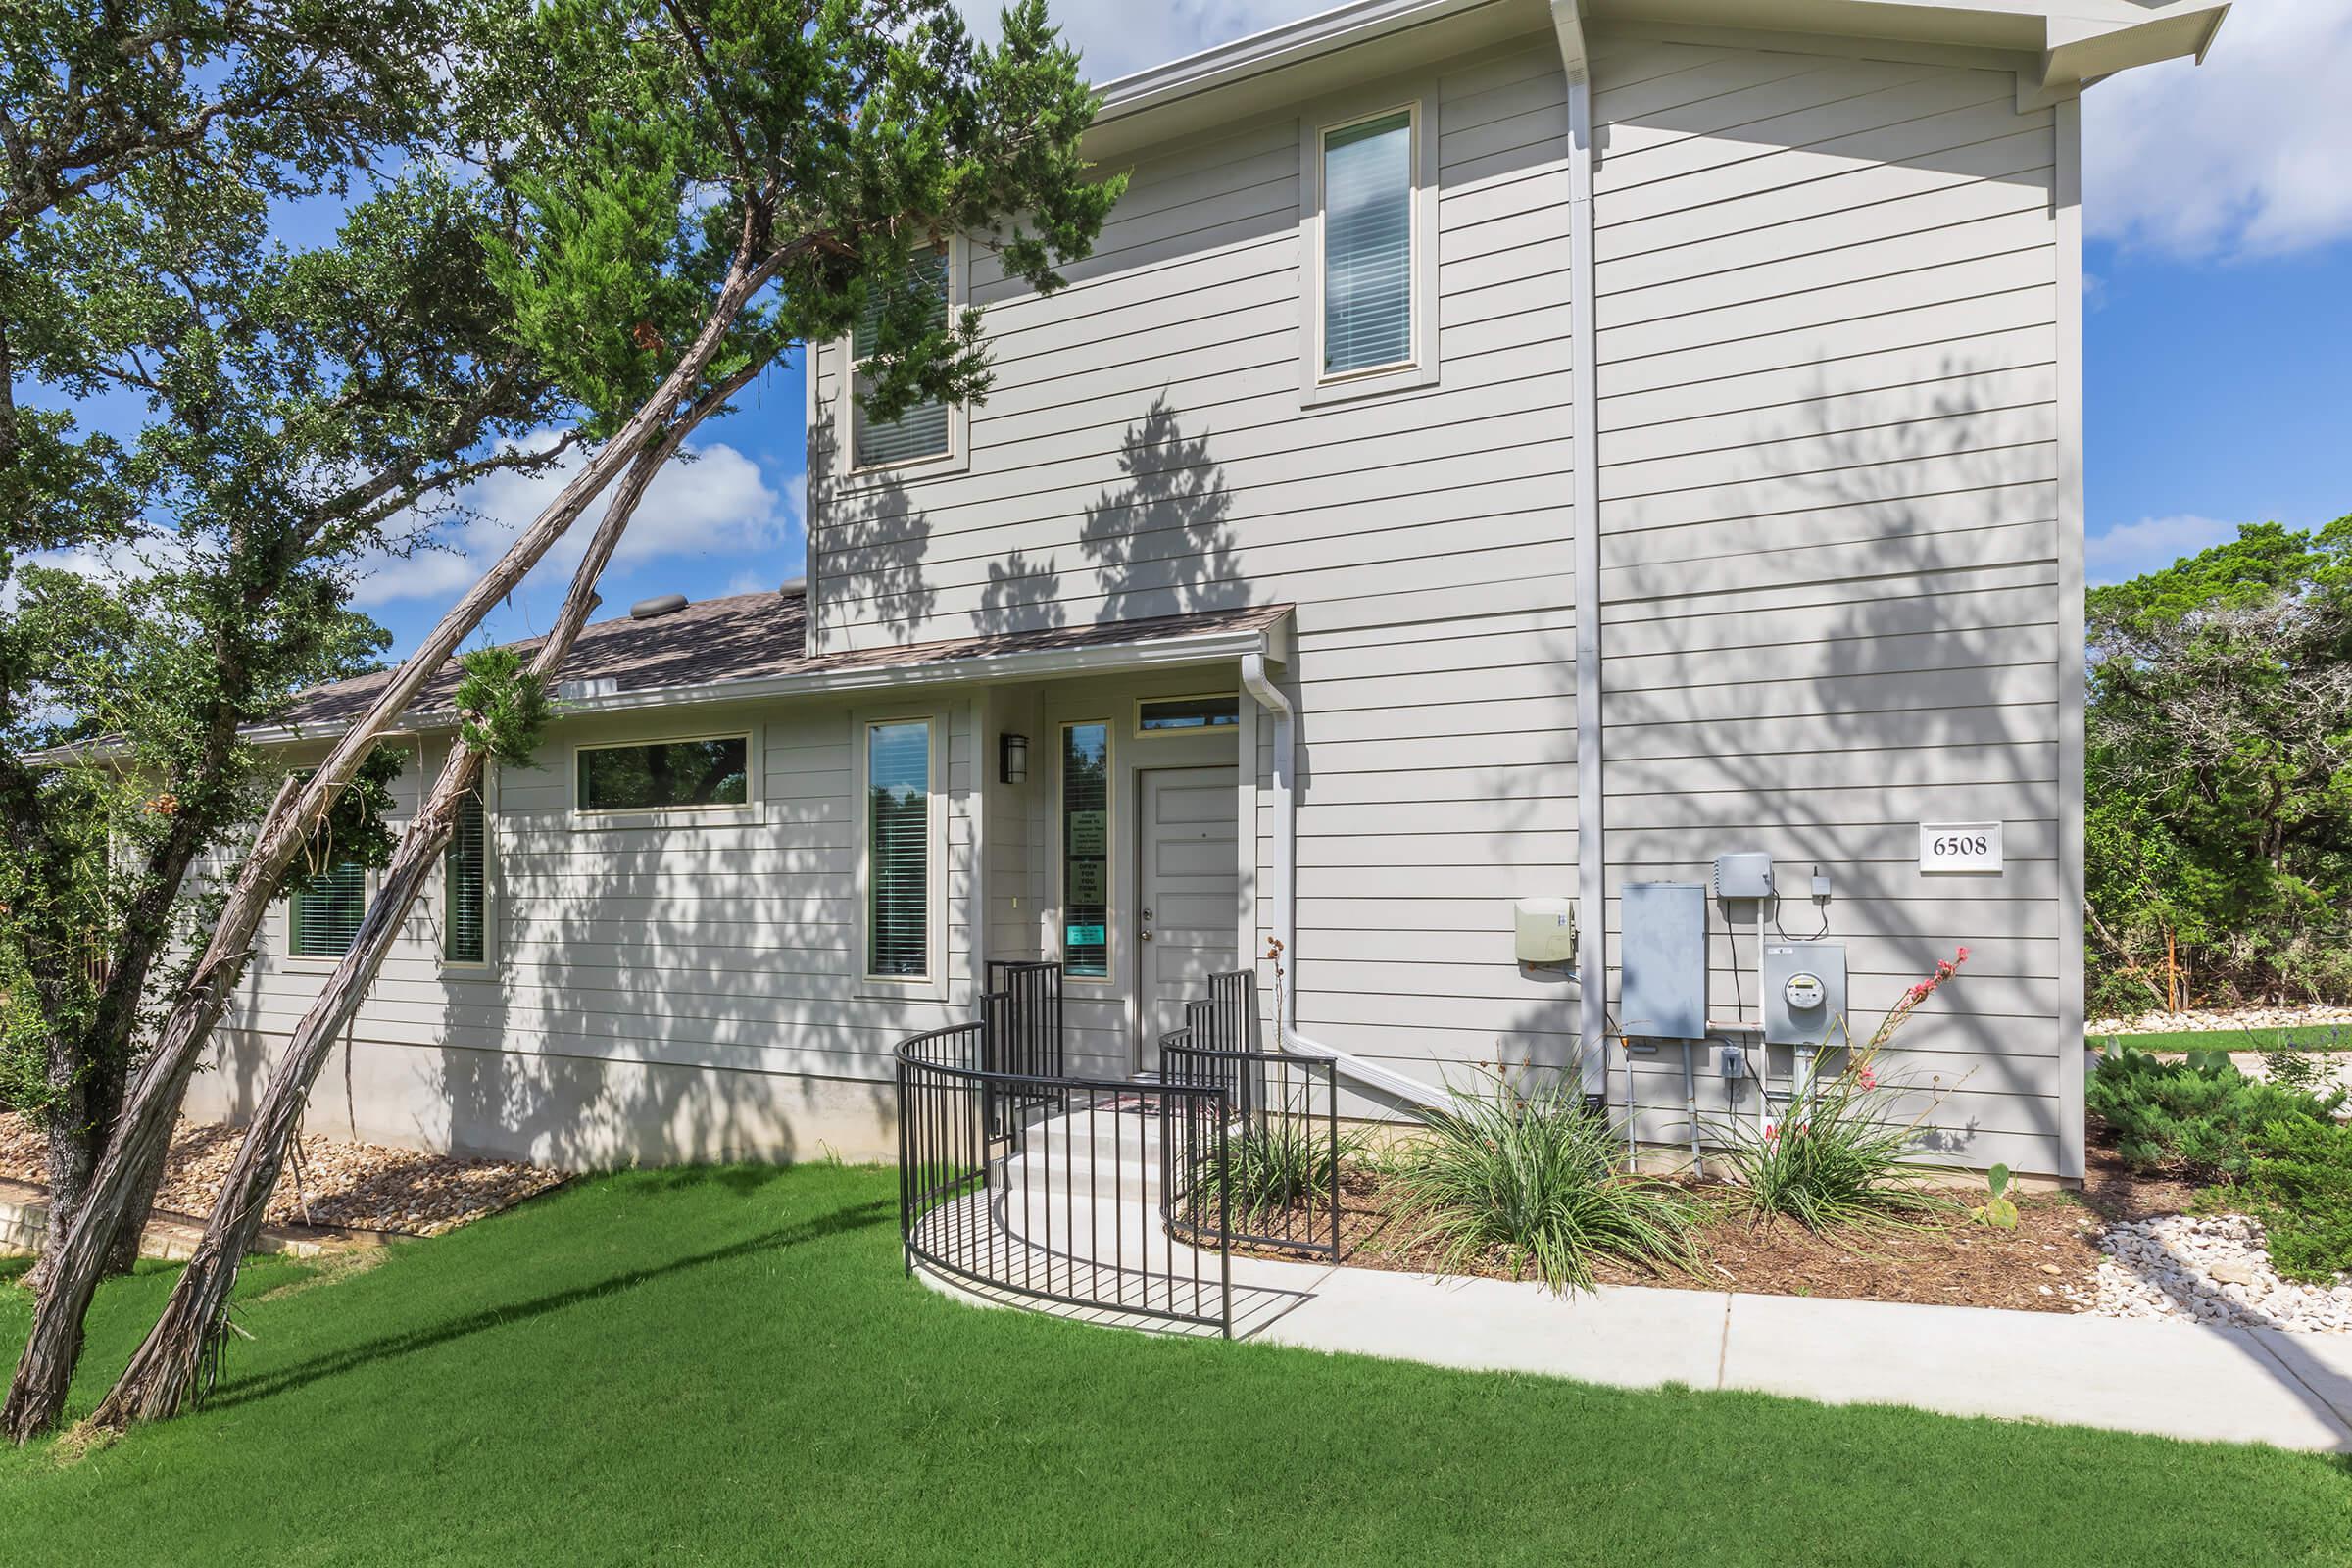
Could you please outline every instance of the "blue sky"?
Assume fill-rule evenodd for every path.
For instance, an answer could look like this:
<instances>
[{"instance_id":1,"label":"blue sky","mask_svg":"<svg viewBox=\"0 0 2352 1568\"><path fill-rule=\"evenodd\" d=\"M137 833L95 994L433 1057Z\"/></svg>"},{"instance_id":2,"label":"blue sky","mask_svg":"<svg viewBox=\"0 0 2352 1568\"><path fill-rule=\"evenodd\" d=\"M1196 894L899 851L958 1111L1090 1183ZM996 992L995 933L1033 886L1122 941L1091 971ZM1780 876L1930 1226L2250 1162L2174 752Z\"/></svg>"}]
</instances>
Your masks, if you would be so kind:
<instances>
[{"instance_id":1,"label":"blue sky","mask_svg":"<svg viewBox=\"0 0 2352 1568\"><path fill-rule=\"evenodd\" d=\"M2121 579L2230 536L2239 521L2273 519L2307 528L2352 511L2352 475L2344 462L2352 406L2340 370L2352 358L2352 8L2341 0L2240 0L2204 67L2177 63L2103 82L2086 96L2086 359L2089 569L2092 581ZM609 607L674 589L698 598L775 585L802 572L804 387L798 363L775 369L733 416L703 428L693 464L672 465L642 511L603 590ZM1053 6L1099 81L1323 8L1317 0L1060 0ZM390 564L360 586L359 598L406 649L561 480L493 483L471 497L480 518L445 552ZM551 619L572 558L560 550L486 626L492 637L527 636Z\"/></svg>"}]
</instances>

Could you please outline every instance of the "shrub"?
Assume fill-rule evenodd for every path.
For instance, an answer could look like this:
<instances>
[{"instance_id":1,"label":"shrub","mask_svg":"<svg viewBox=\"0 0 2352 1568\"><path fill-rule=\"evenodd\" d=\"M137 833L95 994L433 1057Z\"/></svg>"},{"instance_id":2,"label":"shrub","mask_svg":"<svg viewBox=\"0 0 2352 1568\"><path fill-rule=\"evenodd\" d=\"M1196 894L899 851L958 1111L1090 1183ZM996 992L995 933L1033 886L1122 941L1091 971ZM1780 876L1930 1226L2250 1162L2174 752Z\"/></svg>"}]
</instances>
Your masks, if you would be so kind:
<instances>
[{"instance_id":1,"label":"shrub","mask_svg":"<svg viewBox=\"0 0 2352 1568\"><path fill-rule=\"evenodd\" d=\"M1232 1215L1245 1224L1302 1203L1331 1200L1336 1168L1360 1156L1370 1135L1362 1128L1343 1129L1334 1141L1330 1136L1330 1123L1322 1118L1277 1114L1229 1136L1225 1170Z\"/></svg>"},{"instance_id":2,"label":"shrub","mask_svg":"<svg viewBox=\"0 0 2352 1568\"><path fill-rule=\"evenodd\" d=\"M2330 1286L2339 1273L2352 1272L2352 1126L2306 1117L2292 1117L2264 1123L2249 1136L2247 1172L2239 1193L2241 1203L2263 1221L2274 1265L2282 1277Z\"/></svg>"},{"instance_id":3,"label":"shrub","mask_svg":"<svg viewBox=\"0 0 2352 1568\"><path fill-rule=\"evenodd\" d=\"M1593 1264L1604 1258L1643 1267L1693 1267L1701 1210L1678 1189L1627 1173L1619 1166L1617 1142L1605 1118L1585 1110L1579 1076L1571 1069L1546 1088L1525 1092L1498 1075L1476 1091L1451 1091L1451 1108L1430 1116L1430 1136L1413 1150L1397 1176L1402 1193L1421 1212L1426 1226L1412 1243L1442 1242L1448 1268L1499 1250L1515 1276L1531 1271L1555 1291L1592 1288Z\"/></svg>"},{"instance_id":4,"label":"shrub","mask_svg":"<svg viewBox=\"0 0 2352 1568\"><path fill-rule=\"evenodd\" d=\"M2255 1079L2241 1072L2221 1052L2195 1052L2184 1060L2164 1060L2127 1046L2106 1053L2086 1089L2086 1104L2115 1131L2119 1155L2133 1168L2180 1167L2196 1176L2236 1178L2247 1170L2249 1137L2266 1122L2327 1121L2347 1098L2341 1089L2325 1098L2288 1086Z\"/></svg>"},{"instance_id":5,"label":"shrub","mask_svg":"<svg viewBox=\"0 0 2352 1568\"><path fill-rule=\"evenodd\" d=\"M1806 1102L1761 1133L1743 1124L1725 1129L1720 1154L1741 1186L1737 1201L1758 1220L1791 1219L1816 1234L1856 1225L1907 1225L1954 1208L1956 1203L1926 1185L1936 1170L1909 1160L1915 1127L1882 1112L1883 1102L1902 1090L1878 1076L1876 1049L1857 1052L1841 1072L1826 1083L1817 1083Z\"/></svg>"}]
</instances>

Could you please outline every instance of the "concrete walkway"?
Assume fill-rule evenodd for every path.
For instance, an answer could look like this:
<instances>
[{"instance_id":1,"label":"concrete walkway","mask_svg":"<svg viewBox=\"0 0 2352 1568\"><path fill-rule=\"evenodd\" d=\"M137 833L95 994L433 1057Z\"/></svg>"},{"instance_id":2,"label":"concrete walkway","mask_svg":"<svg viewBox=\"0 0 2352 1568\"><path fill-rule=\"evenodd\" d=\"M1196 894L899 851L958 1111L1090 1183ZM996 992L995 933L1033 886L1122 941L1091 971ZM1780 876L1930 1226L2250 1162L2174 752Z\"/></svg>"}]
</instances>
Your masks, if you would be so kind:
<instances>
[{"instance_id":1,"label":"concrete walkway","mask_svg":"<svg viewBox=\"0 0 2352 1568\"><path fill-rule=\"evenodd\" d=\"M2067 1423L2197 1440L2258 1442L2295 1449L2352 1451L2352 1336L2315 1336L2047 1313L1625 1287L1562 1298L1536 1285L1234 1258L1237 1336L1269 1343L1481 1370L1510 1370L1639 1389L1674 1383L1697 1389L1756 1391L1837 1403L1893 1403L1952 1414ZM986 1298L933 1279L932 1284L969 1300ZM1102 1312L1067 1312L1096 1321L1116 1321Z\"/></svg>"}]
</instances>

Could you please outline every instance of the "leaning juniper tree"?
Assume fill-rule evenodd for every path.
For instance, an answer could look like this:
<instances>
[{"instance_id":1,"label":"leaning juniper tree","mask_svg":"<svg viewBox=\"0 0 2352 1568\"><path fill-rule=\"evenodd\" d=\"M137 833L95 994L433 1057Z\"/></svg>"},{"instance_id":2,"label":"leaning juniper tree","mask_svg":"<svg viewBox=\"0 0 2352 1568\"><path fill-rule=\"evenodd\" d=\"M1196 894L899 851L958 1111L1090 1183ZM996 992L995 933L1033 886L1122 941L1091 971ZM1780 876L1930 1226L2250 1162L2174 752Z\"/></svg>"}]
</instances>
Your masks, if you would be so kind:
<instances>
[{"instance_id":1,"label":"leaning juniper tree","mask_svg":"<svg viewBox=\"0 0 2352 1568\"><path fill-rule=\"evenodd\" d=\"M654 471L694 423L789 344L835 338L862 318L875 334L876 358L858 395L875 417L890 419L920 400L978 400L991 384L977 312L945 322L909 277L917 257L960 233L996 250L1005 270L1043 291L1060 286L1056 263L1087 254L1120 183L1090 180L1078 147L1095 103L1038 0L1008 10L998 46L976 48L946 0L551 0L532 17L538 77L519 82L571 154L517 181L530 220L504 275L525 340L598 415L596 454L401 666L302 787L285 795L265 822L206 950L161 1030L41 1298L3 1418L19 1441L56 1420L126 1168L165 1136L197 1051L220 1012L269 893L359 761L472 630L617 474ZM226 1284L217 1264L141 1361L138 1381L108 1405L113 1419L175 1409ZM412 827L420 850L396 867L409 896L448 833L448 816L487 752L521 743L482 723L461 748ZM276 1166L294 1122L284 1113L258 1127L229 1221L215 1213L214 1256L229 1257L227 1226L259 1204L250 1183ZM504 679L478 660L472 700L487 709L529 710L545 670ZM370 949L346 974L370 974L408 903L384 897ZM296 1060L283 1102L297 1109L308 1079ZM583 616L591 578L575 583L565 619ZM348 1004L366 988L363 980L335 988Z\"/></svg>"},{"instance_id":2,"label":"leaning juniper tree","mask_svg":"<svg viewBox=\"0 0 2352 1568\"><path fill-rule=\"evenodd\" d=\"M374 655L376 632L345 608L344 572L471 477L544 457L516 443L562 404L522 357L487 265L500 216L418 161L405 176L372 173L444 148L448 90L426 63L469 49L495 0L286 7L269 0L131 0L100 7L24 0L0 26L0 986L11 991L12 1100L35 1111L47 1137L51 1233L36 1284L74 1221L127 1087L140 1016L197 859L269 804L242 729L268 720L286 695ZM331 242L293 250L270 237L274 205L350 203ZM96 430L75 417L94 399L113 411ZM111 1259L135 1245L142 1195Z\"/></svg>"}]
</instances>

